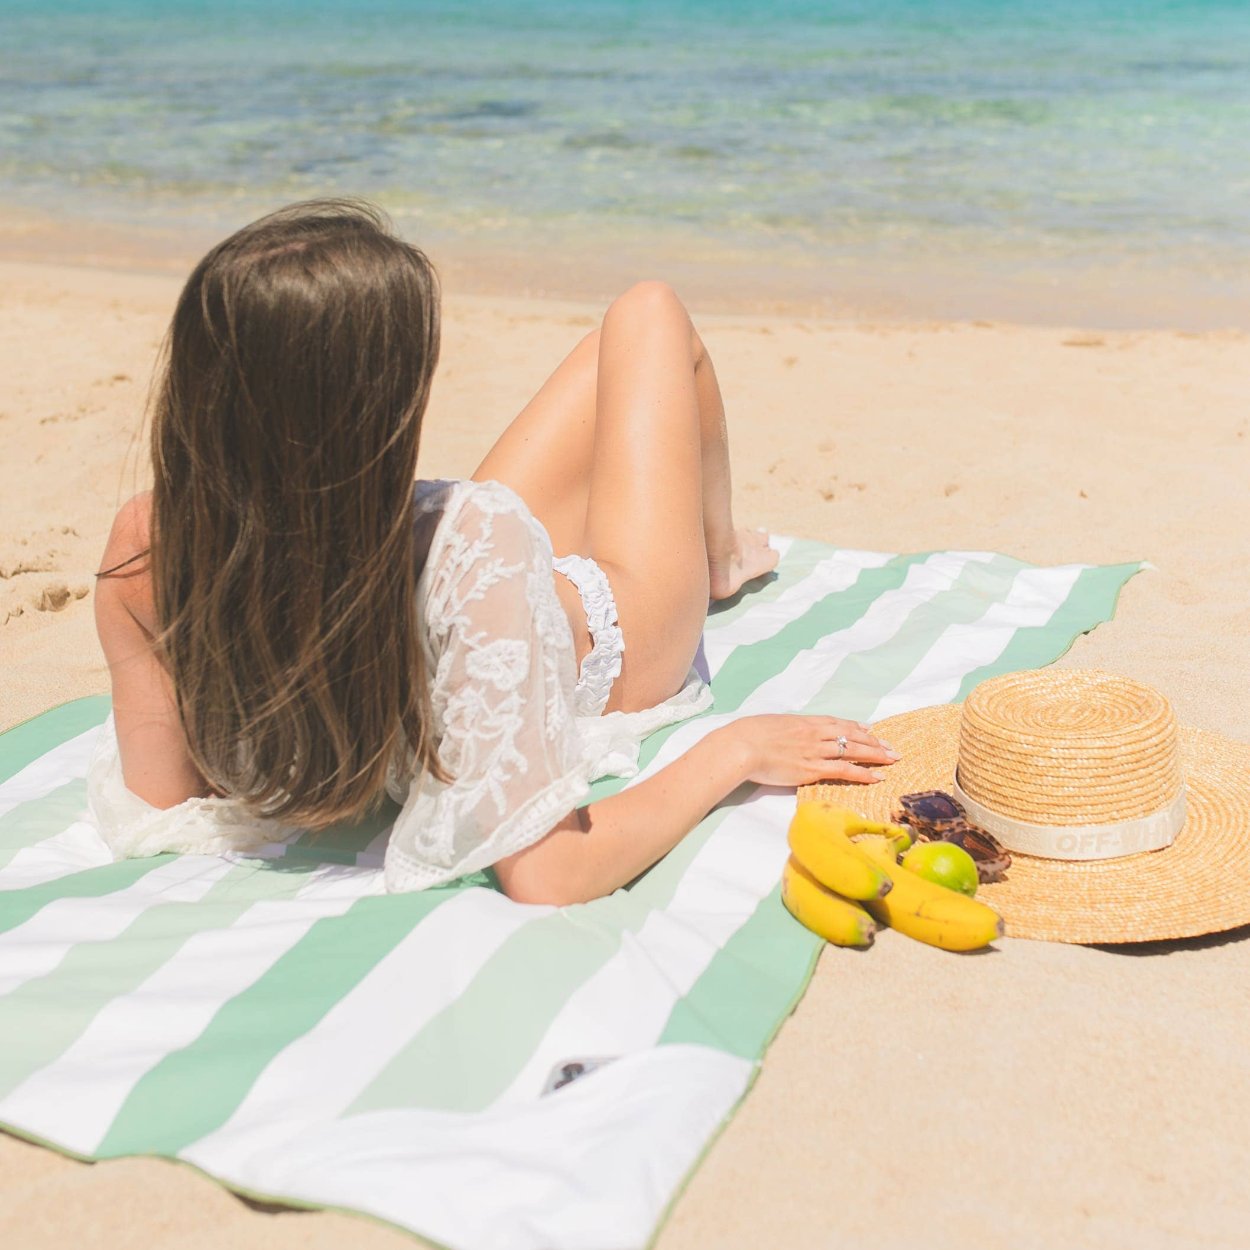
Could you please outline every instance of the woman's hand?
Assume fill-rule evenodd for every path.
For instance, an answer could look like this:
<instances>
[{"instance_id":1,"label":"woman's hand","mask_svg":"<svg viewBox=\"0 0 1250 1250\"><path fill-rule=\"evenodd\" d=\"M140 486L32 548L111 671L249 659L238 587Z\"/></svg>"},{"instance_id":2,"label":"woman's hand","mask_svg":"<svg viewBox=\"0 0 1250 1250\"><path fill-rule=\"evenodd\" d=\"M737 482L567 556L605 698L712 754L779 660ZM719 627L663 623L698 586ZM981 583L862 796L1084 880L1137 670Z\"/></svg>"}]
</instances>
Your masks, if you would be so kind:
<instances>
[{"instance_id":1,"label":"woman's hand","mask_svg":"<svg viewBox=\"0 0 1250 1250\"><path fill-rule=\"evenodd\" d=\"M823 716L789 715L757 715L735 721L723 730L743 753L748 781L777 786L795 786L830 780L870 783L882 780L882 774L872 771L873 766L887 766L900 756L868 731L862 723ZM844 736L845 750L839 741Z\"/></svg>"}]
</instances>

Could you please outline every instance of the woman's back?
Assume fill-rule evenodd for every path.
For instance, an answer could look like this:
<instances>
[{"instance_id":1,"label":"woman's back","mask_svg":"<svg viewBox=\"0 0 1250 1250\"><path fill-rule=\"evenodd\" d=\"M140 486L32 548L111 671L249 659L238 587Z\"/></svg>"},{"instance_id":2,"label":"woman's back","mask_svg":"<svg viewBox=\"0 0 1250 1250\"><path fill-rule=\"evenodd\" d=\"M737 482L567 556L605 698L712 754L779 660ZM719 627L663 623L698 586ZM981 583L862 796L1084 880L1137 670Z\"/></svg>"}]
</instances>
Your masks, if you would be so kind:
<instances>
[{"instance_id":1,"label":"woman's back","mask_svg":"<svg viewBox=\"0 0 1250 1250\"><path fill-rule=\"evenodd\" d=\"M384 788L400 806L386 855L386 880L390 889L424 888L484 867L531 844L585 797L591 780L607 771L630 771L644 735L707 706L707 689L694 677L673 700L638 713L578 718L574 707L578 678L570 624L555 593L550 539L520 497L499 482L427 481L413 484L413 526L424 567L415 592L430 685L431 729L440 771L421 768L410 752L396 752ZM110 580L100 606L101 638L113 666L115 710L120 699L131 726L147 725L142 745L120 742L116 716L106 727L89 775L92 803L103 835L117 854L244 851L289 837L293 829L226 795L211 795L187 756L169 683L152 644L153 622L140 617L151 596L145 561L137 559L128 578ZM142 760L141 750L159 750L166 760L181 754L195 787L164 802L122 760ZM107 555L118 563L146 552L145 497L137 496L120 512Z\"/></svg>"}]
</instances>

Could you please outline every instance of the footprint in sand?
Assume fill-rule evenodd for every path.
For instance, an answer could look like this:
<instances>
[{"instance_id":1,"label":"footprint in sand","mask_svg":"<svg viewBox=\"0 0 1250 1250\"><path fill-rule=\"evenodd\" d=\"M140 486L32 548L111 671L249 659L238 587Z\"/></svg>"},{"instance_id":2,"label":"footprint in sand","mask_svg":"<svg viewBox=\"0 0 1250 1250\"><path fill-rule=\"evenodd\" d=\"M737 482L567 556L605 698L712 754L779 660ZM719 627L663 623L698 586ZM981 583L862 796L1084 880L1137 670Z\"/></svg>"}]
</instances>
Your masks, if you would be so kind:
<instances>
[{"instance_id":1,"label":"footprint in sand","mask_svg":"<svg viewBox=\"0 0 1250 1250\"><path fill-rule=\"evenodd\" d=\"M86 587L77 587L73 590L63 581L55 581L44 586L36 596L32 597L31 603L38 611L57 612L67 606L72 599L86 596Z\"/></svg>"},{"instance_id":2,"label":"footprint in sand","mask_svg":"<svg viewBox=\"0 0 1250 1250\"><path fill-rule=\"evenodd\" d=\"M59 612L72 602L86 597L91 587L84 583L71 584L61 579L55 579L34 587L20 580L31 575L59 571L58 558L67 554L53 542L56 535L78 535L72 526L49 526L46 531L7 541L0 548L0 620L5 623L22 616L29 610L41 612Z\"/></svg>"},{"instance_id":3,"label":"footprint in sand","mask_svg":"<svg viewBox=\"0 0 1250 1250\"><path fill-rule=\"evenodd\" d=\"M10 551L0 555L0 580L7 580L26 574L53 571L56 567L53 552L26 552L18 553Z\"/></svg>"},{"instance_id":4,"label":"footprint in sand","mask_svg":"<svg viewBox=\"0 0 1250 1250\"><path fill-rule=\"evenodd\" d=\"M27 574L59 571L58 558L67 554L58 544L58 539L63 536L79 537L78 531L71 525L53 525L19 538L15 537L0 540L0 581L6 581Z\"/></svg>"},{"instance_id":5,"label":"footprint in sand","mask_svg":"<svg viewBox=\"0 0 1250 1250\"><path fill-rule=\"evenodd\" d=\"M6 624L10 621L24 616L29 609L38 612L60 612L72 602L85 598L89 592L89 587L82 583L72 587L62 581L56 581L42 587L39 591L23 600L15 589L9 588L0 598L0 621Z\"/></svg>"}]
</instances>

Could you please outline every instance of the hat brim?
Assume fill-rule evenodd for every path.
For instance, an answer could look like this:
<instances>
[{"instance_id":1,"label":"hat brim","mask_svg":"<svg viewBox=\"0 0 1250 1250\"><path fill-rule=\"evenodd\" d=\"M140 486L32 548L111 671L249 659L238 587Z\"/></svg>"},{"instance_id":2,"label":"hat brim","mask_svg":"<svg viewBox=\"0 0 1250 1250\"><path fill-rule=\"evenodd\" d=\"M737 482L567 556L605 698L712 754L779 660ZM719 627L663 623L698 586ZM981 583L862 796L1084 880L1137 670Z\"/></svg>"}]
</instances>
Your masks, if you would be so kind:
<instances>
[{"instance_id":1,"label":"hat brim","mask_svg":"<svg viewBox=\"0 0 1250 1250\"><path fill-rule=\"evenodd\" d=\"M1014 853L1006 881L982 886L977 895L1002 913L1008 936L1072 943L1123 943L1195 937L1250 924L1250 746L1211 732L1180 728L1179 743L1187 790L1187 818L1173 844L1163 849L1102 861L1059 861ZM872 731L899 752L902 758L885 770L885 781L870 785L833 782L799 790L853 808L872 820L892 820L900 795L933 789L950 790L957 763L961 707L945 704L898 715L875 724Z\"/></svg>"}]
</instances>

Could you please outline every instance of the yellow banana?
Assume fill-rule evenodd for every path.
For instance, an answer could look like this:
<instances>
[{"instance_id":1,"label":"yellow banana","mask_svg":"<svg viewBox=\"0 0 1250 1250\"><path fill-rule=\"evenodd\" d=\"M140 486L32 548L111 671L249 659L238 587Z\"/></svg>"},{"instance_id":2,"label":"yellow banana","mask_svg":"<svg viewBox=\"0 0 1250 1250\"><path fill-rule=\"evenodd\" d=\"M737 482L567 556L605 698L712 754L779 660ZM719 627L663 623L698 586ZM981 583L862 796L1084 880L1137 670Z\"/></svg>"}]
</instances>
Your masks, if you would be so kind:
<instances>
[{"instance_id":1,"label":"yellow banana","mask_svg":"<svg viewBox=\"0 0 1250 1250\"><path fill-rule=\"evenodd\" d=\"M921 877L897 863L895 847L888 838L866 837L855 843L856 848L878 866L894 883L887 897L865 901L865 905L876 920L922 942L949 950L964 951L982 948L1004 933L1003 922L998 913L984 903Z\"/></svg>"},{"instance_id":2,"label":"yellow banana","mask_svg":"<svg viewBox=\"0 0 1250 1250\"><path fill-rule=\"evenodd\" d=\"M784 869L782 879L782 899L786 908L801 924L829 942L841 946L866 947L872 944L876 928L872 918L861 905L841 897L826 889L791 856Z\"/></svg>"},{"instance_id":3,"label":"yellow banana","mask_svg":"<svg viewBox=\"0 0 1250 1250\"><path fill-rule=\"evenodd\" d=\"M800 801L789 828L788 841L792 854L817 881L827 888L850 899L863 900L880 897L890 889L890 879L875 863L857 850L849 835L872 833L888 838L900 837L910 841L910 835L899 827L868 821L853 811L822 801Z\"/></svg>"}]
</instances>

